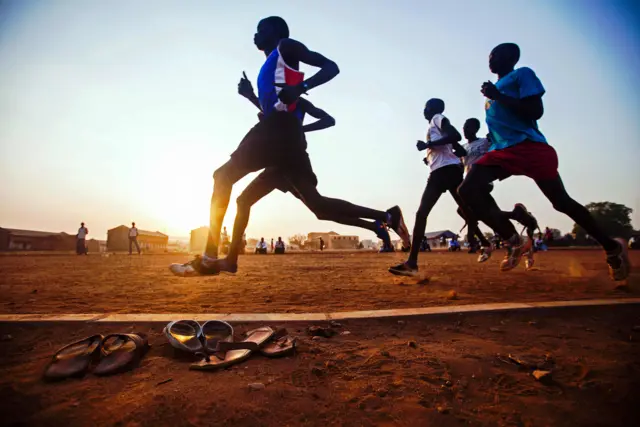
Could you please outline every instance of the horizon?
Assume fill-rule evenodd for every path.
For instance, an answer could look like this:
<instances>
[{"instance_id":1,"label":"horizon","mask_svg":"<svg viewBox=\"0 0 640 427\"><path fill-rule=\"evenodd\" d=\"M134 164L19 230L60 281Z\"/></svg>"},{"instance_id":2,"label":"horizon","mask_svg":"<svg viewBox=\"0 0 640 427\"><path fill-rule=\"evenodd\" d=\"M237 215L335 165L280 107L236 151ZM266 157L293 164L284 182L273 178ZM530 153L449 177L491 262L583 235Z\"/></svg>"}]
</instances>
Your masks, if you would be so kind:
<instances>
[{"instance_id":1,"label":"horizon","mask_svg":"<svg viewBox=\"0 0 640 427\"><path fill-rule=\"evenodd\" d=\"M309 152L322 194L379 209L399 204L410 230L428 174L414 141L423 139L427 126L421 112L426 99L436 95L446 100L445 114L460 131L467 117L478 117L483 124L479 135L486 133L480 84L495 79L486 66L489 52L498 42L515 41L523 49L519 66L531 66L545 85L545 114L538 124L560 157L560 172L571 196L583 204L607 200L631 207L633 229L640 229L640 170L635 166L640 154L640 95L635 80L640 73L640 16L637 5L630 1L593 2L587 7L577 0L556 4L550 0L536 2L491 0L482 4L455 4L383 5L373 10L364 1L326 5L297 5L282 1L265 4L250 0L240 5L182 4L166 1L91 3L72 0L40 3L15 1L0 2L0 114L4 119L0 131L0 182L12 184L1 186L0 227L74 233L82 220L90 228L89 238L134 220L140 228L180 237L207 223L214 170L223 163L256 120L255 109L235 91L244 69L256 88L255 76L265 57L251 43L258 20L268 15L282 14L290 25L292 36L337 62L342 72L331 82L310 92L309 99L336 117L336 128L309 135ZM247 235L291 236L312 230L359 236L362 241L376 238L364 230L318 220L296 198L276 190L253 207ZM523 201L542 225L570 233L574 222L554 209L532 182L521 176L497 183L494 195L502 209ZM427 221L427 232L448 229L457 233L462 224L450 195L443 196ZM232 232L236 198L255 173L236 183L224 224ZM501 33L481 30L492 19L502 20ZM381 23L395 31L381 30ZM306 67L307 77L316 71ZM458 25L449 25L453 15Z\"/></svg>"}]
</instances>

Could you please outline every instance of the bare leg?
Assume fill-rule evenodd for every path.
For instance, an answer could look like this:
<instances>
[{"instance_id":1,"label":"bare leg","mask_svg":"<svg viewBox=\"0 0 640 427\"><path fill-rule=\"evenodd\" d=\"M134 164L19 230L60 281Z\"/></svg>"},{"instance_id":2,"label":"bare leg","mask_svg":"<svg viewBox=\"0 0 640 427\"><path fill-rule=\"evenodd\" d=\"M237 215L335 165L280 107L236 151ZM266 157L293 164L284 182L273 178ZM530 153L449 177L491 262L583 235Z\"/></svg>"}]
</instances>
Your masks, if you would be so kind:
<instances>
[{"instance_id":1,"label":"bare leg","mask_svg":"<svg viewBox=\"0 0 640 427\"><path fill-rule=\"evenodd\" d=\"M243 245L243 236L249 220L251 208L254 204L274 190L275 186L267 179L263 179L261 175L250 183L237 199L237 212L234 224L231 245L226 259L229 264L236 264L240 250Z\"/></svg>"},{"instance_id":2,"label":"bare leg","mask_svg":"<svg viewBox=\"0 0 640 427\"><path fill-rule=\"evenodd\" d=\"M217 258L222 225L228 206L233 185L240 179L252 171L239 168L234 165L231 160L229 161L214 172L214 187L211 200L210 217L210 228L205 253L208 257Z\"/></svg>"},{"instance_id":3,"label":"bare leg","mask_svg":"<svg viewBox=\"0 0 640 427\"><path fill-rule=\"evenodd\" d=\"M434 185L435 181L429 180L423 193L420 205L417 214L413 232L411 248L407 264L414 268L417 267L417 261L421 243L425 234L428 215L435 205L443 193L441 189L436 185Z\"/></svg>"},{"instance_id":4,"label":"bare leg","mask_svg":"<svg viewBox=\"0 0 640 427\"><path fill-rule=\"evenodd\" d=\"M315 214L318 219L366 229L372 231L376 232L376 226L374 222L363 220L362 218L374 219L383 222L387 222L387 213L385 212L363 207L338 199L331 198L323 196L318 192L316 186L312 184L301 183L296 186L297 197Z\"/></svg>"},{"instance_id":5,"label":"bare leg","mask_svg":"<svg viewBox=\"0 0 640 427\"><path fill-rule=\"evenodd\" d=\"M585 207L570 197L566 191L560 176L555 180L537 181L535 182L556 210L565 214L575 221L575 223L579 225L603 247L607 251L614 251L618 249L619 244L604 232Z\"/></svg>"}]
</instances>

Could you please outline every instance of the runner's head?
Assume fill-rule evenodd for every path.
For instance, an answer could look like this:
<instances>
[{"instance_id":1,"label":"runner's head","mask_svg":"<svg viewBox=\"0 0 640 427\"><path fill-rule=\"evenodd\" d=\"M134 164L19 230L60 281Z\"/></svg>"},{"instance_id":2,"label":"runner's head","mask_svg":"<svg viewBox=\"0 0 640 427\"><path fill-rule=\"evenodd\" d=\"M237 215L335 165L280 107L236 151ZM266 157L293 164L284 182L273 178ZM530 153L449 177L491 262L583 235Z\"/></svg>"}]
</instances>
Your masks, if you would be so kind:
<instances>
[{"instance_id":1,"label":"runner's head","mask_svg":"<svg viewBox=\"0 0 640 427\"><path fill-rule=\"evenodd\" d=\"M135 227L135 222L132 222L132 227Z\"/></svg>"},{"instance_id":2,"label":"runner's head","mask_svg":"<svg viewBox=\"0 0 640 427\"><path fill-rule=\"evenodd\" d=\"M262 51L269 52L277 48L279 42L283 39L289 38L289 29L287 24L283 18L276 16L272 16L263 19L259 22L256 33L254 36L254 42L257 48Z\"/></svg>"},{"instance_id":3,"label":"runner's head","mask_svg":"<svg viewBox=\"0 0 640 427\"><path fill-rule=\"evenodd\" d=\"M83 222L81 222L81 227L84 227L85 225L85 223Z\"/></svg>"},{"instance_id":4,"label":"runner's head","mask_svg":"<svg viewBox=\"0 0 640 427\"><path fill-rule=\"evenodd\" d=\"M477 139L477 133L480 129L480 123L478 119L474 118L469 118L465 123L463 127L463 132L466 139L470 141Z\"/></svg>"},{"instance_id":5,"label":"runner's head","mask_svg":"<svg viewBox=\"0 0 640 427\"><path fill-rule=\"evenodd\" d=\"M433 98L428 100L425 106L424 111L424 117L429 121L437 114L443 114L445 107L444 101L437 98Z\"/></svg>"},{"instance_id":6,"label":"runner's head","mask_svg":"<svg viewBox=\"0 0 640 427\"><path fill-rule=\"evenodd\" d=\"M491 52L489 58L489 67L492 73L502 76L512 71L519 60L520 56L520 49L518 45L514 43L504 43L495 47Z\"/></svg>"}]
</instances>

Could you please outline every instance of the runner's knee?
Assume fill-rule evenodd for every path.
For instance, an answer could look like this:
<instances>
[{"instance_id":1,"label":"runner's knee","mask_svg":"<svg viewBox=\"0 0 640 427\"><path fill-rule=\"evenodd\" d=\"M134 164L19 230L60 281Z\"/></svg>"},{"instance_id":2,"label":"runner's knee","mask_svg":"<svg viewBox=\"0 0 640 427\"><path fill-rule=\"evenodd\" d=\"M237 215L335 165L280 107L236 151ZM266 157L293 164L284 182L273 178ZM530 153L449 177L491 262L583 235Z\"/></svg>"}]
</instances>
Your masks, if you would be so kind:
<instances>
[{"instance_id":1,"label":"runner's knee","mask_svg":"<svg viewBox=\"0 0 640 427\"><path fill-rule=\"evenodd\" d=\"M313 194L305 197L305 203L310 210L316 215L317 219L322 220L329 220L331 216L329 210L324 202L324 199L318 194Z\"/></svg>"},{"instance_id":2,"label":"runner's knee","mask_svg":"<svg viewBox=\"0 0 640 427\"><path fill-rule=\"evenodd\" d=\"M244 212L249 211L252 205L248 199L247 195L243 192L236 200L237 208L237 212Z\"/></svg>"},{"instance_id":3,"label":"runner's knee","mask_svg":"<svg viewBox=\"0 0 640 427\"><path fill-rule=\"evenodd\" d=\"M213 175L214 182L214 186L229 186L233 184L232 180L230 178L230 173L229 166L226 164L216 170Z\"/></svg>"}]
</instances>

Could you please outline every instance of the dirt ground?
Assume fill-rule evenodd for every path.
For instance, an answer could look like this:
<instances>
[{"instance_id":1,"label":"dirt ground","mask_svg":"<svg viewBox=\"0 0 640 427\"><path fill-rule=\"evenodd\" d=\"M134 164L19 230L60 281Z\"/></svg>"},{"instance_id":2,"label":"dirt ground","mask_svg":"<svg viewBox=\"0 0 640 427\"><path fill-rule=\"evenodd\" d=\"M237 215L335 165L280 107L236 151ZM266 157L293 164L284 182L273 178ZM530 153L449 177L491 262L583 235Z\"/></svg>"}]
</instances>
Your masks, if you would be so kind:
<instances>
[{"instance_id":1,"label":"dirt ground","mask_svg":"<svg viewBox=\"0 0 640 427\"><path fill-rule=\"evenodd\" d=\"M502 253L496 253L487 264L477 264L475 254L436 252L420 254L420 269L430 281L422 286L415 280L394 277L387 272L388 267L404 260L406 254L348 253L322 253L260 256L250 255L241 257L239 274L210 277L179 278L171 275L167 267L171 262L187 262L186 255L155 255L131 256L120 254L107 257L98 255L80 256L0 256L0 313L161 313L316 312L408 308L454 304L467 304L489 302L538 301L637 296L640 285L640 270L633 271L629 283L636 292L626 293L614 289L614 283L609 280L603 253L596 250L567 251L558 250L537 254L537 267L528 272L522 267L507 273L501 273L498 268ZM640 251L631 252L632 263L640 266ZM447 295L452 289L458 293L458 300L448 300Z\"/></svg>"},{"instance_id":2,"label":"dirt ground","mask_svg":"<svg viewBox=\"0 0 640 427\"><path fill-rule=\"evenodd\" d=\"M333 329L350 333L312 341L305 333L307 324L285 325L290 333L299 337L299 353L285 359L266 359L258 355L225 371L201 372L187 370L192 356L178 356L161 334L162 324L48 324L44 325L0 324L0 425L7 426L352 426L609 426L633 426L640 418L640 313L637 306L560 309L531 312L491 314L461 314L424 318L346 321ZM150 334L151 350L134 371L103 379L92 375L51 384L39 379L52 353L62 345L90 334L141 331ZM530 375L534 367L551 370L551 381L542 383ZM528 364L525 368L509 361L509 354ZM238 338L251 325L235 325ZM263 383L265 388L254 392L248 387L252 383Z\"/></svg>"}]
</instances>

